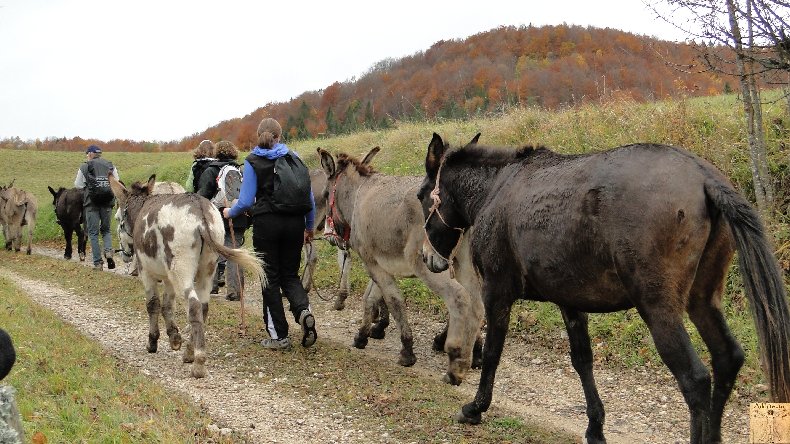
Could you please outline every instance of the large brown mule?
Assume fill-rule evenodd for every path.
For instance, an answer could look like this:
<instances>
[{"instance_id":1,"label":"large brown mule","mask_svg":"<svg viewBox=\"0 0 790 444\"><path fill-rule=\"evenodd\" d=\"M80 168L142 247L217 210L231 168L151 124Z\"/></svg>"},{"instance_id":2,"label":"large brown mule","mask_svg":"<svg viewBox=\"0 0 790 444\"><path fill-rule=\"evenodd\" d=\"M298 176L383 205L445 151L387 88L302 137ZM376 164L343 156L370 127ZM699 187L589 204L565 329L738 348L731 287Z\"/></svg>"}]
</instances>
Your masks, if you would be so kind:
<instances>
[{"instance_id":1,"label":"large brown mule","mask_svg":"<svg viewBox=\"0 0 790 444\"><path fill-rule=\"evenodd\" d=\"M587 443L603 443L604 409L593 378L591 350L587 327L587 312L612 312L635 307L648 326L661 358L675 376L690 411L691 443L721 442L721 416L745 355L727 326L721 307L724 280L736 249L760 344L761 358L774 402L790 402L790 317L782 277L758 214L714 166L683 149L653 144L638 144L587 155L561 155L544 148L504 148L473 146L453 150L435 133L425 158L426 176L419 191L428 239L423 251L428 267L436 273L446 269L461 232L472 226L471 251L474 265L481 275L487 326L480 383L474 400L464 406L457 420L477 424L490 405L496 370L502 353L512 305L519 298L553 302L560 307L569 335L572 363L581 379L587 404ZM690 317L710 352L714 379L693 348L683 324L684 311Z\"/></svg>"}]
</instances>

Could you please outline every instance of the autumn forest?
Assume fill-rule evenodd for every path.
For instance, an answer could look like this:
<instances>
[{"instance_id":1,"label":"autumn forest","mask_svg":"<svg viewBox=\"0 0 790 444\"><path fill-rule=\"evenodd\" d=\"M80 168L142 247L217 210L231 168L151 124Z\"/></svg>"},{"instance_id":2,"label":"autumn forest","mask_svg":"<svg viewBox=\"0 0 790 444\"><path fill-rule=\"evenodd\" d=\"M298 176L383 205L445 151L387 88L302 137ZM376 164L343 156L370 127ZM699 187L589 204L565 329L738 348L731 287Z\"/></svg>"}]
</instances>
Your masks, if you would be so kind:
<instances>
[{"instance_id":1,"label":"autumn forest","mask_svg":"<svg viewBox=\"0 0 790 444\"><path fill-rule=\"evenodd\" d=\"M514 106L532 106L550 109L569 107L614 96L644 101L683 96L711 95L729 91L730 85L722 78L702 70L696 60L699 50L692 44L669 42L612 29L560 25L539 27L501 27L463 39L438 41L426 50L401 59L386 59L377 63L359 77L333 83L322 90L305 92L287 102L266 104L245 116L228 120L177 141L138 141L122 140L100 141L78 137L25 141L15 138L0 141L1 148L80 151L89 143L101 143L107 151L188 151L204 139L231 141L244 150L249 150L255 143L255 129L261 118L271 116L282 122L287 139L324 137L364 129L388 128L403 120L458 119L500 112Z\"/></svg>"}]
</instances>

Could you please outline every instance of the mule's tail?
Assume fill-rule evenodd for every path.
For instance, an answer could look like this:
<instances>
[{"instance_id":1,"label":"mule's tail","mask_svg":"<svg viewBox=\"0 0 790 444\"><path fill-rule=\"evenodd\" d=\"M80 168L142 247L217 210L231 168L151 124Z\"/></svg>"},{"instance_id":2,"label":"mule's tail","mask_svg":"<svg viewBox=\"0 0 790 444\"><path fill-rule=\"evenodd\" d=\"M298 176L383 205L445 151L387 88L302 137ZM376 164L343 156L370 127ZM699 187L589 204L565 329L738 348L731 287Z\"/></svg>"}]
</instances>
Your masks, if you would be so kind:
<instances>
[{"instance_id":1,"label":"mule's tail","mask_svg":"<svg viewBox=\"0 0 790 444\"><path fill-rule=\"evenodd\" d=\"M266 276L261 263L257 256L248 250L241 248L230 248L214 240L208 231L203 226L199 229L201 237L206 244L215 251L225 257L229 260L237 263L242 269L249 270L260 279L262 285L266 286Z\"/></svg>"},{"instance_id":2,"label":"mule's tail","mask_svg":"<svg viewBox=\"0 0 790 444\"><path fill-rule=\"evenodd\" d=\"M735 239L739 261L739 266L760 343L760 358L770 386L771 397L774 402L790 402L790 315L782 275L758 214L748 202L730 186L717 180L707 180L705 186L706 194L728 222Z\"/></svg>"}]
</instances>

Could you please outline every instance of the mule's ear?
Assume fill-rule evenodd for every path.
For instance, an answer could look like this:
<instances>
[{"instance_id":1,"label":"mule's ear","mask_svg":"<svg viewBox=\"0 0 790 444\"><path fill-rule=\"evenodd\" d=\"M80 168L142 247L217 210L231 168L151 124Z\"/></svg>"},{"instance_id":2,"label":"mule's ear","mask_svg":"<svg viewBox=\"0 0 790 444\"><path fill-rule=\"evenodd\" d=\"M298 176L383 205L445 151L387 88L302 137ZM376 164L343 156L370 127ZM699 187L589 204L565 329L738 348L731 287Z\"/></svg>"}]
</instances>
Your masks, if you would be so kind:
<instances>
[{"instance_id":1,"label":"mule's ear","mask_svg":"<svg viewBox=\"0 0 790 444\"><path fill-rule=\"evenodd\" d=\"M425 164L426 172L429 178L434 179L436 176L441 160L445 152L445 145L441 137L435 132L431 141L429 144Z\"/></svg>"},{"instance_id":2,"label":"mule's ear","mask_svg":"<svg viewBox=\"0 0 790 444\"><path fill-rule=\"evenodd\" d=\"M116 179L114 175L110 174L108 176L111 190L119 202L120 207L126 199L128 195L128 191L124 185Z\"/></svg>"},{"instance_id":3,"label":"mule's ear","mask_svg":"<svg viewBox=\"0 0 790 444\"><path fill-rule=\"evenodd\" d=\"M321 164L324 171L327 177L332 177L336 171L336 167L334 159L332 155L327 151L318 147L318 152L321 160Z\"/></svg>"},{"instance_id":4,"label":"mule's ear","mask_svg":"<svg viewBox=\"0 0 790 444\"><path fill-rule=\"evenodd\" d=\"M156 176L157 175L153 174L149 177L149 179L146 185L147 190L147 194L149 195L153 194L154 187L155 187L156 180Z\"/></svg>"},{"instance_id":5,"label":"mule's ear","mask_svg":"<svg viewBox=\"0 0 790 444\"><path fill-rule=\"evenodd\" d=\"M380 152L380 147L376 146L377 147L372 148L370 152L364 157L361 163L365 165L369 164L378 152Z\"/></svg>"},{"instance_id":6,"label":"mule's ear","mask_svg":"<svg viewBox=\"0 0 790 444\"><path fill-rule=\"evenodd\" d=\"M477 133L471 140L466 146L477 145L479 139L481 135L481 133Z\"/></svg>"},{"instance_id":7,"label":"mule's ear","mask_svg":"<svg viewBox=\"0 0 790 444\"><path fill-rule=\"evenodd\" d=\"M48 189L53 196L57 196L57 194L55 190L50 186L48 186Z\"/></svg>"}]
</instances>

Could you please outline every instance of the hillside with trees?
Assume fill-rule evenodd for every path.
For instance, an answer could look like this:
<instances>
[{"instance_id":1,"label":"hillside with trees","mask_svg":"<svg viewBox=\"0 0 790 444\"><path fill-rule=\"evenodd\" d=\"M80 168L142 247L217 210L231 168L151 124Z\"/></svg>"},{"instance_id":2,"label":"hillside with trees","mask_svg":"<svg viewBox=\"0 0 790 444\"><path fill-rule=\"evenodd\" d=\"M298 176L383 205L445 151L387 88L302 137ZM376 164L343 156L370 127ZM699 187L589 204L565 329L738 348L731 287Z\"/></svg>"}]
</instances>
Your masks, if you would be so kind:
<instances>
[{"instance_id":1,"label":"hillside with trees","mask_svg":"<svg viewBox=\"0 0 790 444\"><path fill-rule=\"evenodd\" d=\"M247 151L254 145L256 125L262 117L271 116L282 122L288 139L314 138L348 133L363 129L389 128L401 121L417 121L427 119L460 119L502 112L512 107L531 106L547 109L558 109L619 97L648 101L681 96L712 95L730 91L731 87L722 77L703 70L695 63L700 49L692 44L669 42L612 29L564 25L501 27L462 39L438 41L426 50L400 59L386 59L377 63L358 78L332 84L321 90L306 92L287 102L269 103L245 116L228 120L177 141L158 143L117 140L103 142L108 151L187 151L203 139L230 140ZM2 147L64 151L79 150L92 141L75 138L35 141L32 148L29 142L17 139L0 141Z\"/></svg>"}]
</instances>

